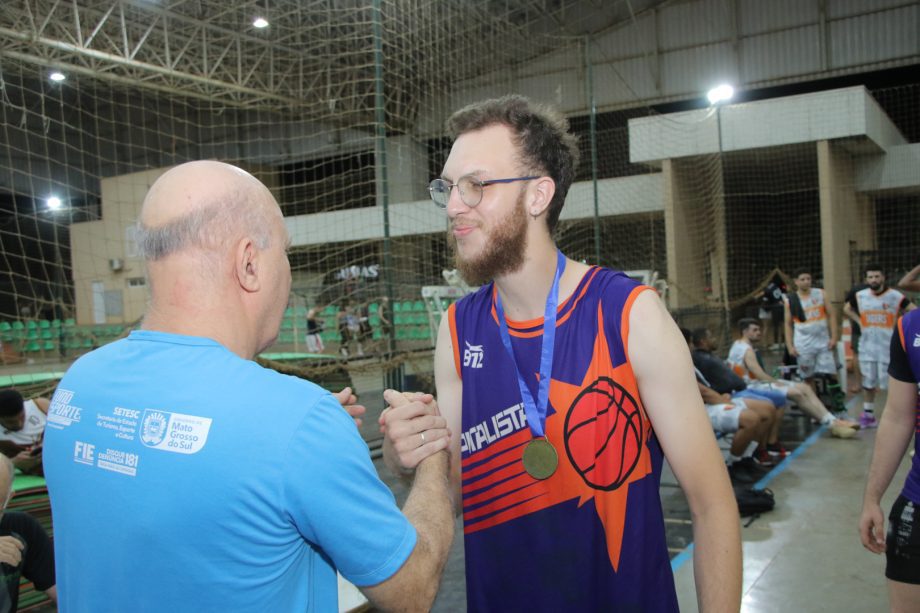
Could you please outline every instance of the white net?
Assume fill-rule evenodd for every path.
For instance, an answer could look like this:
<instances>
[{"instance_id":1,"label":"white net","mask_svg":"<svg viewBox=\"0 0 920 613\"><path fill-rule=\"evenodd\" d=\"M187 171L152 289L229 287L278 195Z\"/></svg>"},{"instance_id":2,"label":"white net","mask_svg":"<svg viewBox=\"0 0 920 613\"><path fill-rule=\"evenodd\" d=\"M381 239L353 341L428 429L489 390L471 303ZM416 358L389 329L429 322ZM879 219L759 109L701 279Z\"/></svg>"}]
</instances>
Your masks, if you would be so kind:
<instances>
[{"instance_id":1,"label":"white net","mask_svg":"<svg viewBox=\"0 0 920 613\"><path fill-rule=\"evenodd\" d=\"M265 7L260 3L89 1L72 5L43 1L4 2L0 10L0 123L0 324L6 360L69 360L124 333L142 317L147 290L130 231L146 189L165 168L190 160L212 158L238 164L262 178L278 199L293 235L293 292L273 357L305 361L308 310L318 308L326 355L337 356L345 345L354 371L380 372L406 364L423 374L430 370L431 327L438 311L422 295L422 287L448 286L441 273L450 266L443 214L427 201L426 183L438 174L450 148L442 125L451 112L469 101L515 92L561 107L579 138L583 159L556 236L570 256L666 281L669 303L686 326L708 325L727 335L726 323L757 306L755 294L777 271L788 274L799 265L822 269L819 157L814 143L722 152L722 125L717 151L635 163L628 122L703 105L698 102L648 107L647 78L634 64L652 57L644 45L655 2L640 2L632 15L625 3L505 2L272 2L266 12L271 27L260 31L246 25ZM917 195L887 192L867 197L866 213L874 225L872 241L855 240L848 250L854 282L860 262L879 258L893 277L914 264ZM876 88L874 95L907 142L917 142L918 85ZM657 146L677 151L699 137L700 126L727 119L709 108L690 120L665 116L673 128ZM48 80L54 69L67 75L62 83ZM60 199L57 211L47 207L51 197ZM638 48L627 60L619 48ZM592 112L596 100L609 101Z\"/></svg>"}]
</instances>

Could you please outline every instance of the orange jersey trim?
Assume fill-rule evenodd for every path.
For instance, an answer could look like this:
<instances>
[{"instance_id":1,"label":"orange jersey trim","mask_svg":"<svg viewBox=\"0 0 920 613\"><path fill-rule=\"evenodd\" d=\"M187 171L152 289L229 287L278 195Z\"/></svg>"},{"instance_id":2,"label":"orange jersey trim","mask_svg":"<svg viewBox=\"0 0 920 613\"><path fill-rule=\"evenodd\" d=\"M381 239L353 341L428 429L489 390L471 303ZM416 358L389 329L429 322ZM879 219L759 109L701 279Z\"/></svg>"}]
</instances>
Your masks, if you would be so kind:
<instances>
[{"instance_id":1,"label":"orange jersey trim","mask_svg":"<svg viewBox=\"0 0 920 613\"><path fill-rule=\"evenodd\" d=\"M457 372L458 378L462 380L461 363L460 358L456 320L456 303L452 303L448 308L447 314L449 327L452 341L455 367Z\"/></svg>"}]
</instances>

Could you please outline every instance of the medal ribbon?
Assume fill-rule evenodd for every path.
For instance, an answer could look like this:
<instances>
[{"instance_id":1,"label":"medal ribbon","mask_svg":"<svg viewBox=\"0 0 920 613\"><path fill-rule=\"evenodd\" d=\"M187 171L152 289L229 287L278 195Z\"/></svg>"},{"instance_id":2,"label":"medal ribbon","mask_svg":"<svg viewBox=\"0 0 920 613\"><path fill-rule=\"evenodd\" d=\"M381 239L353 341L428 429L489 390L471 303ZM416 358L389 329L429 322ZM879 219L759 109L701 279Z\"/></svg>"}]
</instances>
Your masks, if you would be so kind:
<instances>
[{"instance_id":1,"label":"medal ribbon","mask_svg":"<svg viewBox=\"0 0 920 613\"><path fill-rule=\"evenodd\" d=\"M535 401L517 365L505 316L502 306L500 295L496 288L495 305L503 344L515 370L528 424L532 433L535 438L545 438L544 429L549 397L549 390L553 359L559 287L559 283L566 265L566 257L557 248L557 266L553 283L546 301L543 324L543 331L541 348L540 375L537 400Z\"/></svg>"}]
</instances>

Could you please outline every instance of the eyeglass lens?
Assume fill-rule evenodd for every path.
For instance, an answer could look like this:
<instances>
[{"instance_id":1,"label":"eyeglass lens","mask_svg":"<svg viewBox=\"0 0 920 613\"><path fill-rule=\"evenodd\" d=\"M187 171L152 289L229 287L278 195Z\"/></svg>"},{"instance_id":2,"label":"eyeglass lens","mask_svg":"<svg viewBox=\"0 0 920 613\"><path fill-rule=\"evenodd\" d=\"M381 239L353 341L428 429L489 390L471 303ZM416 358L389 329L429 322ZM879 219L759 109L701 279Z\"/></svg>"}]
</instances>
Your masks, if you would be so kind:
<instances>
[{"instance_id":1,"label":"eyeglass lens","mask_svg":"<svg viewBox=\"0 0 920 613\"><path fill-rule=\"evenodd\" d=\"M464 176L459 178L455 185L458 190L462 201L468 206L473 207L479 204L482 198L483 185L480 181L471 176ZM450 189L455 186L442 179L435 179L430 183L429 188L432 200L440 207L446 208L450 197Z\"/></svg>"}]
</instances>

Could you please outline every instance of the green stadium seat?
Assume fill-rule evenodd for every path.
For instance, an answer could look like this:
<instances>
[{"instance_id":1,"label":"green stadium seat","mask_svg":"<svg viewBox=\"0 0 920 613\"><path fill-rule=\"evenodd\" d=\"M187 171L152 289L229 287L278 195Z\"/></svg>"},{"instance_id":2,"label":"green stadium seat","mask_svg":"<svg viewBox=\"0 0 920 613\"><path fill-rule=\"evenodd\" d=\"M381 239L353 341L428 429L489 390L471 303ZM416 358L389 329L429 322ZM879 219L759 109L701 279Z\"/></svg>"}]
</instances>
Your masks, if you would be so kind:
<instances>
[{"instance_id":1,"label":"green stadium seat","mask_svg":"<svg viewBox=\"0 0 920 613\"><path fill-rule=\"evenodd\" d=\"M413 305L412 310L418 313L419 312L426 312L426 308L424 302L420 300L413 302Z\"/></svg>"},{"instance_id":2,"label":"green stadium seat","mask_svg":"<svg viewBox=\"0 0 920 613\"><path fill-rule=\"evenodd\" d=\"M0 321L0 332L6 332L11 331L12 327L10 323L6 321Z\"/></svg>"},{"instance_id":3,"label":"green stadium seat","mask_svg":"<svg viewBox=\"0 0 920 613\"><path fill-rule=\"evenodd\" d=\"M16 330L23 330L25 327L23 323L22 322L17 320L18 321L14 321L11 325L11 329Z\"/></svg>"},{"instance_id":4,"label":"green stadium seat","mask_svg":"<svg viewBox=\"0 0 920 613\"><path fill-rule=\"evenodd\" d=\"M51 327L54 328L59 328L63 325L62 324L61 320L57 319L55 319L50 322Z\"/></svg>"},{"instance_id":5,"label":"green stadium seat","mask_svg":"<svg viewBox=\"0 0 920 613\"><path fill-rule=\"evenodd\" d=\"M289 330L293 329L293 319L286 317L282 320L281 326L281 330Z\"/></svg>"},{"instance_id":6,"label":"green stadium seat","mask_svg":"<svg viewBox=\"0 0 920 613\"><path fill-rule=\"evenodd\" d=\"M64 347L67 349L76 349L80 348L82 341L78 338L74 336L70 336L65 338L64 343Z\"/></svg>"},{"instance_id":7,"label":"green stadium seat","mask_svg":"<svg viewBox=\"0 0 920 613\"><path fill-rule=\"evenodd\" d=\"M38 328L38 324L33 320L28 320L26 323L26 329L30 329L29 330Z\"/></svg>"},{"instance_id":8,"label":"green stadium seat","mask_svg":"<svg viewBox=\"0 0 920 613\"><path fill-rule=\"evenodd\" d=\"M45 353L56 352L57 350L57 344L52 340L46 340L42 345L42 349Z\"/></svg>"},{"instance_id":9,"label":"green stadium seat","mask_svg":"<svg viewBox=\"0 0 920 613\"><path fill-rule=\"evenodd\" d=\"M31 340L23 347L23 351L27 353L36 353L41 351L41 344L36 340Z\"/></svg>"},{"instance_id":10,"label":"green stadium seat","mask_svg":"<svg viewBox=\"0 0 920 613\"><path fill-rule=\"evenodd\" d=\"M38 326L41 330L42 329L50 328L50 324L51 325L49 321L43 319L38 322Z\"/></svg>"},{"instance_id":11,"label":"green stadium seat","mask_svg":"<svg viewBox=\"0 0 920 613\"><path fill-rule=\"evenodd\" d=\"M325 307L322 313L324 317L335 316L339 309L336 305L329 305Z\"/></svg>"},{"instance_id":12,"label":"green stadium seat","mask_svg":"<svg viewBox=\"0 0 920 613\"><path fill-rule=\"evenodd\" d=\"M25 336L26 340L36 340L40 337L39 336L37 328L35 329L30 329Z\"/></svg>"},{"instance_id":13,"label":"green stadium seat","mask_svg":"<svg viewBox=\"0 0 920 613\"><path fill-rule=\"evenodd\" d=\"M41 340L47 340L55 338L56 334L50 328L48 329L41 330L40 335Z\"/></svg>"},{"instance_id":14,"label":"green stadium seat","mask_svg":"<svg viewBox=\"0 0 920 613\"><path fill-rule=\"evenodd\" d=\"M75 321L76 320L72 318L68 318L64 320L63 325L66 327L73 327L76 325Z\"/></svg>"},{"instance_id":15,"label":"green stadium seat","mask_svg":"<svg viewBox=\"0 0 920 613\"><path fill-rule=\"evenodd\" d=\"M285 309L284 316L286 318L293 317L294 315L294 308L292 307L288 307Z\"/></svg>"}]
</instances>

